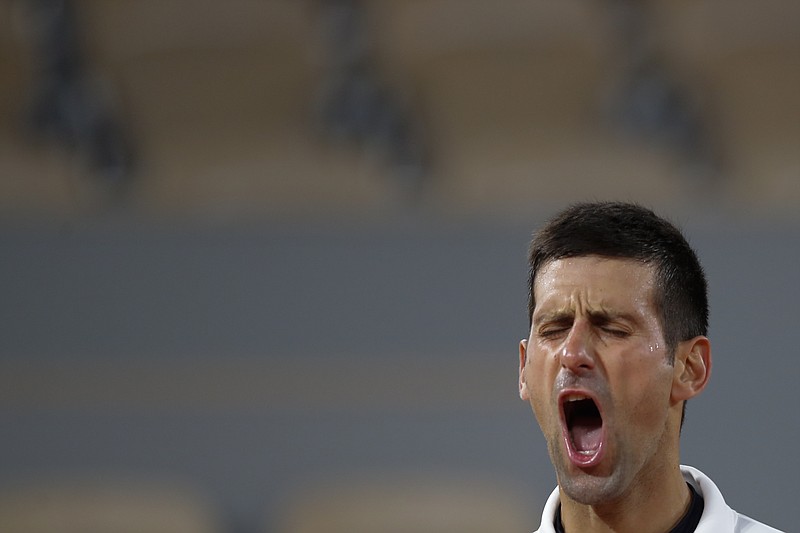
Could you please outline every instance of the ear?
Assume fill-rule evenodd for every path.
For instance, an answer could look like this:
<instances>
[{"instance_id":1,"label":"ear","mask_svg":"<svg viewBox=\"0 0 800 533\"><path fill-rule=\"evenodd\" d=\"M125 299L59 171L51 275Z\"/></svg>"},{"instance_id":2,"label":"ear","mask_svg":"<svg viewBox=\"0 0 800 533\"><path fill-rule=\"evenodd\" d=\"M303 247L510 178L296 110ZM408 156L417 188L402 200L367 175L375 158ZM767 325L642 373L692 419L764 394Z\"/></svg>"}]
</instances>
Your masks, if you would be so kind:
<instances>
[{"instance_id":1,"label":"ear","mask_svg":"<svg viewBox=\"0 0 800 533\"><path fill-rule=\"evenodd\" d=\"M520 357L519 372L519 395L522 400L527 401L530 399L525 376L525 370L527 359L527 347L528 341L524 339L520 341L519 348Z\"/></svg>"},{"instance_id":2,"label":"ear","mask_svg":"<svg viewBox=\"0 0 800 533\"><path fill-rule=\"evenodd\" d=\"M674 402L685 401L700 394L708 382L711 372L711 354L710 341L704 336L699 336L680 343L676 349L674 365L674 372L671 396Z\"/></svg>"}]
</instances>

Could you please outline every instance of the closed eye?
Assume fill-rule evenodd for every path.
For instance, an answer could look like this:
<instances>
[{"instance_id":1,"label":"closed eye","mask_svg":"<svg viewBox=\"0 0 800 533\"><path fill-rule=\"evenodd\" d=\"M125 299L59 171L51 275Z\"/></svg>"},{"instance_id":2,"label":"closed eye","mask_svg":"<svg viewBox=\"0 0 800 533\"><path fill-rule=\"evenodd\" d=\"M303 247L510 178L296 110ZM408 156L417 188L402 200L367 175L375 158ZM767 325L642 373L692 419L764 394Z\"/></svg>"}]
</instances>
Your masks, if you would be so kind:
<instances>
[{"instance_id":1,"label":"closed eye","mask_svg":"<svg viewBox=\"0 0 800 533\"><path fill-rule=\"evenodd\" d=\"M568 333L568 328L560 328L556 329L549 329L538 332L539 337L547 339L555 337L564 334Z\"/></svg>"},{"instance_id":2,"label":"closed eye","mask_svg":"<svg viewBox=\"0 0 800 533\"><path fill-rule=\"evenodd\" d=\"M574 322L574 315L570 313L555 312L557 313L548 314L544 316L537 317L535 321L535 327L538 337L546 340L560 337L568 334L572 327Z\"/></svg>"},{"instance_id":3,"label":"closed eye","mask_svg":"<svg viewBox=\"0 0 800 533\"><path fill-rule=\"evenodd\" d=\"M618 338L625 338L630 335L628 331L618 329L609 327L600 328L603 332Z\"/></svg>"}]
</instances>

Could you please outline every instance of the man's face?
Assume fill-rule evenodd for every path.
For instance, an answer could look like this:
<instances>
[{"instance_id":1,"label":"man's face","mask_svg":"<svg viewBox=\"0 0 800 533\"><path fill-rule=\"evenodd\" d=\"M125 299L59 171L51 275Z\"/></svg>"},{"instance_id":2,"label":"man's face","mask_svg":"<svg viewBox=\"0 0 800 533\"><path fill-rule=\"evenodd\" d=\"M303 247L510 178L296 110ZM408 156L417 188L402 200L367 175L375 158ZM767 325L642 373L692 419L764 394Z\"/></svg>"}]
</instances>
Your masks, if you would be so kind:
<instances>
[{"instance_id":1,"label":"man's face","mask_svg":"<svg viewBox=\"0 0 800 533\"><path fill-rule=\"evenodd\" d=\"M562 492L579 503L594 505L612 502L633 490L643 489L672 463L677 464L677 432L673 418L679 410L670 399L674 367L669 364L662 329L654 305L654 276L652 267L635 261L588 256L551 261L539 271L534 284L535 305L529 339L522 341L520 349L520 396L530 402L546 440Z\"/></svg>"}]
</instances>

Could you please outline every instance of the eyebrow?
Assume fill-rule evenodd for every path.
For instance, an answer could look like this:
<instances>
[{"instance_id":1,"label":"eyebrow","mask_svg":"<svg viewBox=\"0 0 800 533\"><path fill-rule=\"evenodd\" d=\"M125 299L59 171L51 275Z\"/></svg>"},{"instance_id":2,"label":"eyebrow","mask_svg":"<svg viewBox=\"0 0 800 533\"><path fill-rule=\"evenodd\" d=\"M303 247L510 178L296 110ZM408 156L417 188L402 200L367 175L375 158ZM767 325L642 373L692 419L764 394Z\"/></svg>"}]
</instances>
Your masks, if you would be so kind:
<instances>
[{"instance_id":1,"label":"eyebrow","mask_svg":"<svg viewBox=\"0 0 800 533\"><path fill-rule=\"evenodd\" d=\"M638 321L632 313L613 311L615 310L601 310L599 311L590 311L587 313L592 323L599 324L603 324L619 320L630 323L636 324Z\"/></svg>"},{"instance_id":2,"label":"eyebrow","mask_svg":"<svg viewBox=\"0 0 800 533\"><path fill-rule=\"evenodd\" d=\"M632 323L638 323L638 321L631 313L621 312L606 309L586 312L591 322L595 324L600 324L612 322L616 320L620 320ZM533 318L533 324L538 325L545 323L559 323L568 322L574 320L575 314L574 310L563 309L544 313Z\"/></svg>"},{"instance_id":3,"label":"eyebrow","mask_svg":"<svg viewBox=\"0 0 800 533\"><path fill-rule=\"evenodd\" d=\"M536 325L543 323L564 322L574 320L575 313L571 310L559 310L548 312L538 315L534 315L533 320L533 324Z\"/></svg>"}]
</instances>

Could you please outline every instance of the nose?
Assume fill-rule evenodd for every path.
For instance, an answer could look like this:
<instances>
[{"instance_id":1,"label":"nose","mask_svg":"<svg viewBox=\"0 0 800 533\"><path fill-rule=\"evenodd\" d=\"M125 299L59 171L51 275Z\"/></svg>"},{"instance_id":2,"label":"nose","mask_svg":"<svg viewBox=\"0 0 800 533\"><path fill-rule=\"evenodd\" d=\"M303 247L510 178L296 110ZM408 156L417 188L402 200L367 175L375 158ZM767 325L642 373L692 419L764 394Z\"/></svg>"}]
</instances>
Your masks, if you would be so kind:
<instances>
[{"instance_id":1,"label":"nose","mask_svg":"<svg viewBox=\"0 0 800 533\"><path fill-rule=\"evenodd\" d=\"M561 366L575 374L581 374L593 370L595 366L595 356L591 324L584 320L576 319L565 340L560 352L560 362Z\"/></svg>"}]
</instances>

